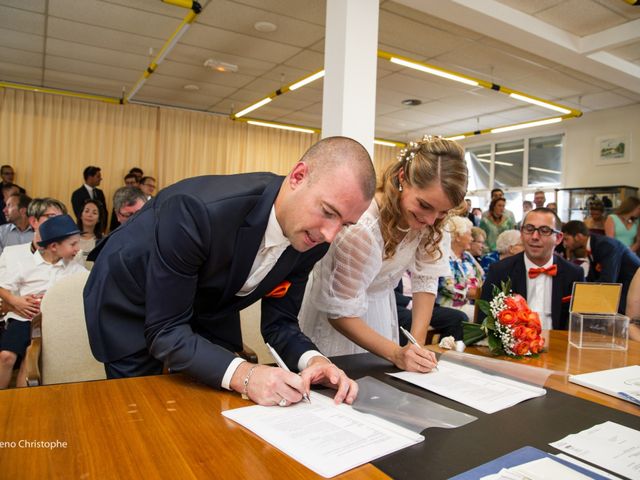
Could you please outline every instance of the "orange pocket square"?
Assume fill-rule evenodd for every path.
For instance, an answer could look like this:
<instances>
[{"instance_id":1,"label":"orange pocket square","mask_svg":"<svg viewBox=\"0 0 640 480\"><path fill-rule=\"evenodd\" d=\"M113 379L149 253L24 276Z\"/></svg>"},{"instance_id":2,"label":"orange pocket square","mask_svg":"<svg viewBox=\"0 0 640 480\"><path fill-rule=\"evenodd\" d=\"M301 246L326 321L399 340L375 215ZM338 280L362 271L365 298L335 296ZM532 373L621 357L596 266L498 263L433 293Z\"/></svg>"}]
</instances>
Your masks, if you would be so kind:
<instances>
[{"instance_id":1,"label":"orange pocket square","mask_svg":"<svg viewBox=\"0 0 640 480\"><path fill-rule=\"evenodd\" d=\"M281 298L285 296L287 292L291 285L291 282L287 281L283 281L283 282L276 286L272 291L268 293L265 297L274 298Z\"/></svg>"},{"instance_id":2,"label":"orange pocket square","mask_svg":"<svg viewBox=\"0 0 640 480\"><path fill-rule=\"evenodd\" d=\"M571 301L572 296L571 295L567 295L569 296L562 297L561 302L562 303L570 303Z\"/></svg>"}]
</instances>

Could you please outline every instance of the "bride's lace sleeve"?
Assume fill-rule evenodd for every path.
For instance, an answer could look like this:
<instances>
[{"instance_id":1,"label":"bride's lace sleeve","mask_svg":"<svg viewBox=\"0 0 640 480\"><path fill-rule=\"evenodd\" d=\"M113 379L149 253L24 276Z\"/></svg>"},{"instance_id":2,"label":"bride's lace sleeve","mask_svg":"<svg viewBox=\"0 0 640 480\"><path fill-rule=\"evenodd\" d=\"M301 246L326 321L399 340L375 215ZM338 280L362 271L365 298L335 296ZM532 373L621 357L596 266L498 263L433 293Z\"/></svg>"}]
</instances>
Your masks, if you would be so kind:
<instances>
[{"instance_id":1,"label":"bride's lace sleeve","mask_svg":"<svg viewBox=\"0 0 640 480\"><path fill-rule=\"evenodd\" d=\"M451 276L451 271L449 262L450 242L451 244L450 235L447 231L443 231L443 235L439 245L441 255L439 256L437 252L431 255L421 248L417 249L416 254L416 260L412 271L412 289L413 293L422 292L437 294L439 277L446 277Z\"/></svg>"},{"instance_id":2,"label":"bride's lace sleeve","mask_svg":"<svg viewBox=\"0 0 640 480\"><path fill-rule=\"evenodd\" d=\"M365 225L357 224L343 230L334 241L327 256L320 263L320 275L314 275L314 292L312 300L316 308L327 313L330 318L336 318L350 316L361 316L366 312L367 306L366 290L380 270L382 262L382 240L376 237L372 229L376 225Z\"/></svg>"}]
</instances>

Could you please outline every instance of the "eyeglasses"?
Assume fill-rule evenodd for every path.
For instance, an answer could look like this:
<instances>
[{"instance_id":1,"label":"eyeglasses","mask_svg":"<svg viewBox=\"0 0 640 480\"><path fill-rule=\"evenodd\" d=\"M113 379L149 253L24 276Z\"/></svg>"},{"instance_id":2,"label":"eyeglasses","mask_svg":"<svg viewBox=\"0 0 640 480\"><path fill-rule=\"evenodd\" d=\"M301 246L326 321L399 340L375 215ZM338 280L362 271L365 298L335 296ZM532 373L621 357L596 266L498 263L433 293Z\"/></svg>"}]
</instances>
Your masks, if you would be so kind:
<instances>
[{"instance_id":1,"label":"eyeglasses","mask_svg":"<svg viewBox=\"0 0 640 480\"><path fill-rule=\"evenodd\" d=\"M537 231L541 236L549 236L555 233L560 233L560 231L547 226L536 227L530 224L525 224L527 225L523 225L521 229L523 233L530 235L534 235L532 234Z\"/></svg>"}]
</instances>

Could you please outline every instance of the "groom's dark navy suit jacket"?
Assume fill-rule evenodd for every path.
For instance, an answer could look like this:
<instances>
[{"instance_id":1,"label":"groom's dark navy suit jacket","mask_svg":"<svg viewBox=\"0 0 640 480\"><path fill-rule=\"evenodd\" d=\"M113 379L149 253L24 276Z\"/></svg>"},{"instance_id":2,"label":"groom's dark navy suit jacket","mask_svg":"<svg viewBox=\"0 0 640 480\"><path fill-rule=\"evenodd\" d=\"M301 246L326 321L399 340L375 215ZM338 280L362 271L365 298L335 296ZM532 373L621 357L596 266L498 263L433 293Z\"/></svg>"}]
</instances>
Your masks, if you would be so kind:
<instances>
[{"instance_id":1,"label":"groom's dark navy suit jacket","mask_svg":"<svg viewBox=\"0 0 640 480\"><path fill-rule=\"evenodd\" d=\"M284 178L266 172L226 176L203 176L182 181L165 189L125 224L112 233L96 248L100 249L84 291L85 310L90 343L94 357L103 362L113 362L148 348L152 356L168 363L172 370L189 373L207 384L218 387L228 366L242 346L238 311L262 298L262 313L261 330L264 337L281 355L290 368L297 369L297 362L304 352L317 348L299 329L297 318L308 276L313 266L326 252L329 244L322 244L302 254L289 246L272 269L252 293L243 297L235 295L246 281L265 232L271 210ZM283 298L263 297L284 281L292 282L288 291Z\"/></svg>"},{"instance_id":2,"label":"groom's dark navy suit jacket","mask_svg":"<svg viewBox=\"0 0 640 480\"><path fill-rule=\"evenodd\" d=\"M552 323L553 329L567 330L568 326L569 310L569 298L572 294L573 282L584 282L584 273L581 267L574 265L555 254L552 262L558 266L557 275L553 277L552 288ZM524 252L504 259L491 265L482 288L482 299L491 300L494 285L500 287L501 281L511 280L512 291L521 295L527 299L527 273L524 260ZM482 312L479 316L481 322L485 316Z\"/></svg>"},{"instance_id":3,"label":"groom's dark navy suit jacket","mask_svg":"<svg viewBox=\"0 0 640 480\"><path fill-rule=\"evenodd\" d=\"M610 283L622 283L622 290L619 308L619 313L624 313L626 309L627 294L632 279L636 272L640 266L640 258L619 240L596 234L590 234L590 251L589 255L590 263L590 268L587 280L591 282Z\"/></svg>"}]
</instances>

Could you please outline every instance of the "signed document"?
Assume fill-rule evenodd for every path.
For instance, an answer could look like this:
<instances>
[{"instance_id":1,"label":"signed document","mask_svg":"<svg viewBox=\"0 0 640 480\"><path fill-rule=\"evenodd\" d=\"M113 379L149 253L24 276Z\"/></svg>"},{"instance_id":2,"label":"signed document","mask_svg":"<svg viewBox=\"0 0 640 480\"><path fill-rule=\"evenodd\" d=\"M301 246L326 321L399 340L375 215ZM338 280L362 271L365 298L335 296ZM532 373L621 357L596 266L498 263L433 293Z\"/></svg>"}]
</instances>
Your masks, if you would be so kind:
<instances>
[{"instance_id":1,"label":"signed document","mask_svg":"<svg viewBox=\"0 0 640 480\"><path fill-rule=\"evenodd\" d=\"M311 403L303 402L286 408L255 405L221 412L224 416L242 425L275 447L323 477L329 478L385 455L406 447L424 441L423 436L372 415L360 413L347 404L335 405L332 399L317 393L311 392Z\"/></svg>"},{"instance_id":2,"label":"signed document","mask_svg":"<svg viewBox=\"0 0 640 480\"><path fill-rule=\"evenodd\" d=\"M405 372L391 373L390 375L408 382L486 413L490 414L517 404L525 400L545 395L547 390L526 383L514 380L495 374L491 374L452 362L441 360L438 364L438 370L428 373Z\"/></svg>"}]
</instances>

